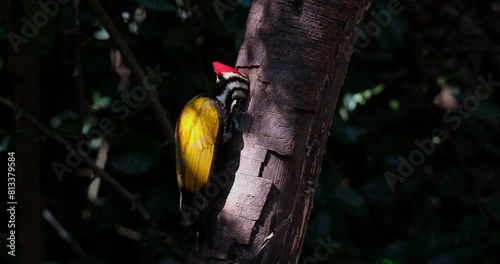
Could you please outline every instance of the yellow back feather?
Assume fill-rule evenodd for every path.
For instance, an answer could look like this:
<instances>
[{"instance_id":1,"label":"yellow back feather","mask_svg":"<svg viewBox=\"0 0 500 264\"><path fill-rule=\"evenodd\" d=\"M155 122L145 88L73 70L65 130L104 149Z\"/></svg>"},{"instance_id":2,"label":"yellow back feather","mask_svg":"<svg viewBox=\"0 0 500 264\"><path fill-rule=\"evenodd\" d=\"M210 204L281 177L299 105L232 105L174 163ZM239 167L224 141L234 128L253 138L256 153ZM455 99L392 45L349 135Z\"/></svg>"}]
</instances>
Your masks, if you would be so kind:
<instances>
[{"instance_id":1,"label":"yellow back feather","mask_svg":"<svg viewBox=\"0 0 500 264\"><path fill-rule=\"evenodd\" d=\"M179 188L185 187L188 192L198 192L208 181L212 168L215 150L221 122L220 109L216 101L207 97L199 96L194 98L186 104L178 119L176 127L176 161L177 179Z\"/></svg>"}]
</instances>

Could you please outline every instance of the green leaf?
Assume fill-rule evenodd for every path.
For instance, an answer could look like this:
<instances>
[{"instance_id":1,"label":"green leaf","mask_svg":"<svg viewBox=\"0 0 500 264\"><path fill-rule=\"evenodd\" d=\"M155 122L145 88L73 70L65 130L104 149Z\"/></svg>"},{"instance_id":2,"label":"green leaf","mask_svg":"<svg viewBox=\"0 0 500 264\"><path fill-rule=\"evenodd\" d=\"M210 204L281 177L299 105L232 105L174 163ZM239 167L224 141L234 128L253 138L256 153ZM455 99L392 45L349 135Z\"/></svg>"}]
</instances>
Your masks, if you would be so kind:
<instances>
[{"instance_id":1,"label":"green leaf","mask_svg":"<svg viewBox=\"0 0 500 264\"><path fill-rule=\"evenodd\" d=\"M484 255L485 247L484 243L476 243L470 246L464 247L450 245L450 250L446 251L442 254L436 255L428 259L426 263L431 264L443 264L450 263L448 264L463 263L477 263L473 260L476 260L478 256Z\"/></svg>"},{"instance_id":2,"label":"green leaf","mask_svg":"<svg viewBox=\"0 0 500 264\"><path fill-rule=\"evenodd\" d=\"M66 110L58 113L53 116L50 121L50 124L52 128L57 128L62 127L66 124L70 123L77 120L78 118L78 114L70 110Z\"/></svg>"},{"instance_id":3,"label":"green leaf","mask_svg":"<svg viewBox=\"0 0 500 264\"><path fill-rule=\"evenodd\" d=\"M356 216L364 216L368 214L368 212L364 198L361 194L350 188L337 187L331 194L331 197L336 205L343 209L347 212Z\"/></svg>"},{"instance_id":4,"label":"green leaf","mask_svg":"<svg viewBox=\"0 0 500 264\"><path fill-rule=\"evenodd\" d=\"M23 138L27 136L32 134L32 130L28 129L22 129L16 131L11 134L4 137L0 143L0 153L3 152L7 151L12 148Z\"/></svg>"},{"instance_id":5,"label":"green leaf","mask_svg":"<svg viewBox=\"0 0 500 264\"><path fill-rule=\"evenodd\" d=\"M395 263L392 259L388 258L384 258L379 260L375 263L378 264L395 264Z\"/></svg>"},{"instance_id":6,"label":"green leaf","mask_svg":"<svg viewBox=\"0 0 500 264\"><path fill-rule=\"evenodd\" d=\"M350 125L337 116L335 116L331 127L331 132L332 136L340 142L346 144L355 144L359 141L360 133L359 129L356 127Z\"/></svg>"},{"instance_id":7,"label":"green leaf","mask_svg":"<svg viewBox=\"0 0 500 264\"><path fill-rule=\"evenodd\" d=\"M110 37L109 33L107 31L104 27L101 27L98 31L94 32L93 36L94 36L95 39L100 40L108 40Z\"/></svg>"},{"instance_id":8,"label":"green leaf","mask_svg":"<svg viewBox=\"0 0 500 264\"><path fill-rule=\"evenodd\" d=\"M7 151L10 147L11 137L12 136L8 135L4 137L0 143L0 153L3 152Z\"/></svg>"},{"instance_id":9,"label":"green leaf","mask_svg":"<svg viewBox=\"0 0 500 264\"><path fill-rule=\"evenodd\" d=\"M60 136L64 138L71 138L75 139L81 136L81 128L79 124L77 123L70 123L70 124L63 126L65 127L60 127L52 129L52 132L56 135Z\"/></svg>"},{"instance_id":10,"label":"green leaf","mask_svg":"<svg viewBox=\"0 0 500 264\"><path fill-rule=\"evenodd\" d=\"M96 108L100 109L104 109L108 108L111 103L111 98L108 96L102 96L100 92L96 90L92 90L92 98L93 104Z\"/></svg>"},{"instance_id":11,"label":"green leaf","mask_svg":"<svg viewBox=\"0 0 500 264\"><path fill-rule=\"evenodd\" d=\"M375 177L364 184L360 189L360 191L363 195L369 201L384 205L392 204L394 200L394 194L387 186L388 184L384 178L385 177Z\"/></svg>"},{"instance_id":12,"label":"green leaf","mask_svg":"<svg viewBox=\"0 0 500 264\"><path fill-rule=\"evenodd\" d=\"M500 108L496 105L492 103L484 101L479 101L479 104L475 110L471 112L471 116L473 117L480 118L496 118L500 117Z\"/></svg>"},{"instance_id":13,"label":"green leaf","mask_svg":"<svg viewBox=\"0 0 500 264\"><path fill-rule=\"evenodd\" d=\"M393 99L389 101L389 107L390 109L395 111L399 110L400 106L400 104L399 100L395 99Z\"/></svg>"},{"instance_id":14,"label":"green leaf","mask_svg":"<svg viewBox=\"0 0 500 264\"><path fill-rule=\"evenodd\" d=\"M7 30L5 25L4 24L0 24L0 41L2 41L6 39L7 38L8 30Z\"/></svg>"},{"instance_id":15,"label":"green leaf","mask_svg":"<svg viewBox=\"0 0 500 264\"><path fill-rule=\"evenodd\" d=\"M110 165L116 170L125 175L129 175L129 176L141 174L151 169L157 162L160 156L160 150L157 143L148 136L134 131L130 131L112 142L112 146L114 146L114 150L110 154Z\"/></svg>"},{"instance_id":16,"label":"green leaf","mask_svg":"<svg viewBox=\"0 0 500 264\"><path fill-rule=\"evenodd\" d=\"M82 134L87 134L93 127L97 125L99 121L96 116L90 114L85 117L83 121Z\"/></svg>"},{"instance_id":17,"label":"green leaf","mask_svg":"<svg viewBox=\"0 0 500 264\"><path fill-rule=\"evenodd\" d=\"M407 241L401 240L396 240L389 243L383 250L383 255L390 257L390 259L395 259L393 260L397 262L395 263L401 262L402 264L407 257L409 245ZM387 259L389 258L385 258L383 259Z\"/></svg>"},{"instance_id":18,"label":"green leaf","mask_svg":"<svg viewBox=\"0 0 500 264\"><path fill-rule=\"evenodd\" d=\"M386 1L374 1L371 9L367 16L372 18L374 23L380 28L379 34L374 37L381 47L383 51L384 57L391 60L394 56L397 49L402 43L403 34L408 32L408 23L404 16L400 14L391 14L388 9ZM375 16L380 13L379 20L375 19ZM387 19L383 14L388 14ZM364 29L366 30L366 26Z\"/></svg>"},{"instance_id":19,"label":"green leaf","mask_svg":"<svg viewBox=\"0 0 500 264\"><path fill-rule=\"evenodd\" d=\"M116 170L125 175L131 176L141 174L147 171L153 167L156 163L158 159L154 156L148 155L149 153L126 152L128 153L122 153L115 155L111 161L111 166Z\"/></svg>"}]
</instances>

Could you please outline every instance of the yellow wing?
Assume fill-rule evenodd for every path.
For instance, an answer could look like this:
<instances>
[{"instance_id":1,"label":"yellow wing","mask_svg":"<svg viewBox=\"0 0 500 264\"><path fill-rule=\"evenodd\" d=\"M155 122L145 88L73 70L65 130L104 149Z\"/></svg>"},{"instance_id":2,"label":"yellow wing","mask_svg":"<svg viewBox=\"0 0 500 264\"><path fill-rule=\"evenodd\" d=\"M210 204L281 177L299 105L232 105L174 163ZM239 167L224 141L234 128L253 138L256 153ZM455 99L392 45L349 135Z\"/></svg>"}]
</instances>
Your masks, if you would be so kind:
<instances>
[{"instance_id":1,"label":"yellow wing","mask_svg":"<svg viewBox=\"0 0 500 264\"><path fill-rule=\"evenodd\" d=\"M186 105L179 116L176 127L176 159L177 179L179 188L185 187L188 192L197 192L208 182L214 157L217 140L219 133L221 121L220 111L216 101L207 97L196 97L189 101Z\"/></svg>"}]
</instances>

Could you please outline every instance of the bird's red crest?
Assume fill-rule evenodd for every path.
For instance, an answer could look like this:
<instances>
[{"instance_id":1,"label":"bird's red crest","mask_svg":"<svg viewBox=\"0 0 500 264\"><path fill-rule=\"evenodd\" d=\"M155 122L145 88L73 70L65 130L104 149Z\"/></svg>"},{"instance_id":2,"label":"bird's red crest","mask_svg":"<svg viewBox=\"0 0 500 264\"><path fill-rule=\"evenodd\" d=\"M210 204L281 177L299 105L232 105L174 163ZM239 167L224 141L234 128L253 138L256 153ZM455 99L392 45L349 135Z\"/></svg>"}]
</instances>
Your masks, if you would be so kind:
<instances>
[{"instance_id":1,"label":"bird's red crest","mask_svg":"<svg viewBox=\"0 0 500 264\"><path fill-rule=\"evenodd\" d=\"M229 72L236 73L242 75L239 71L232 67L226 65L219 62L213 62L213 68L216 75L218 75Z\"/></svg>"}]
</instances>

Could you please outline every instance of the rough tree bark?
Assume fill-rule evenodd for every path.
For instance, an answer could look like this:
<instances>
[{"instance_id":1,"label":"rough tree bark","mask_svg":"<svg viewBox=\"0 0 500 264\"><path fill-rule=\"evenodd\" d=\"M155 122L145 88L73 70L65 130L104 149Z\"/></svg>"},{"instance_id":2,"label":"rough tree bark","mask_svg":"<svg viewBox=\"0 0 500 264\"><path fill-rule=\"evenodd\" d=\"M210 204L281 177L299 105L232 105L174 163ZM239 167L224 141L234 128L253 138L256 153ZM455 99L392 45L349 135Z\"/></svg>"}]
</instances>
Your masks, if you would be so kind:
<instances>
[{"instance_id":1,"label":"rough tree bark","mask_svg":"<svg viewBox=\"0 0 500 264\"><path fill-rule=\"evenodd\" d=\"M242 133L234 136L231 142L222 150L217 169L209 188L204 191L210 202L210 223L207 242L192 252L190 263L298 263L324 152L337 99L353 49L357 26L361 23L370 4L370 0L323 0L319 1L305 0L277 0L271 1L255 0L252 4L247 23L245 38L236 65L243 72L249 75L251 83L251 97L246 111L240 115L240 128Z\"/></svg>"}]
</instances>

